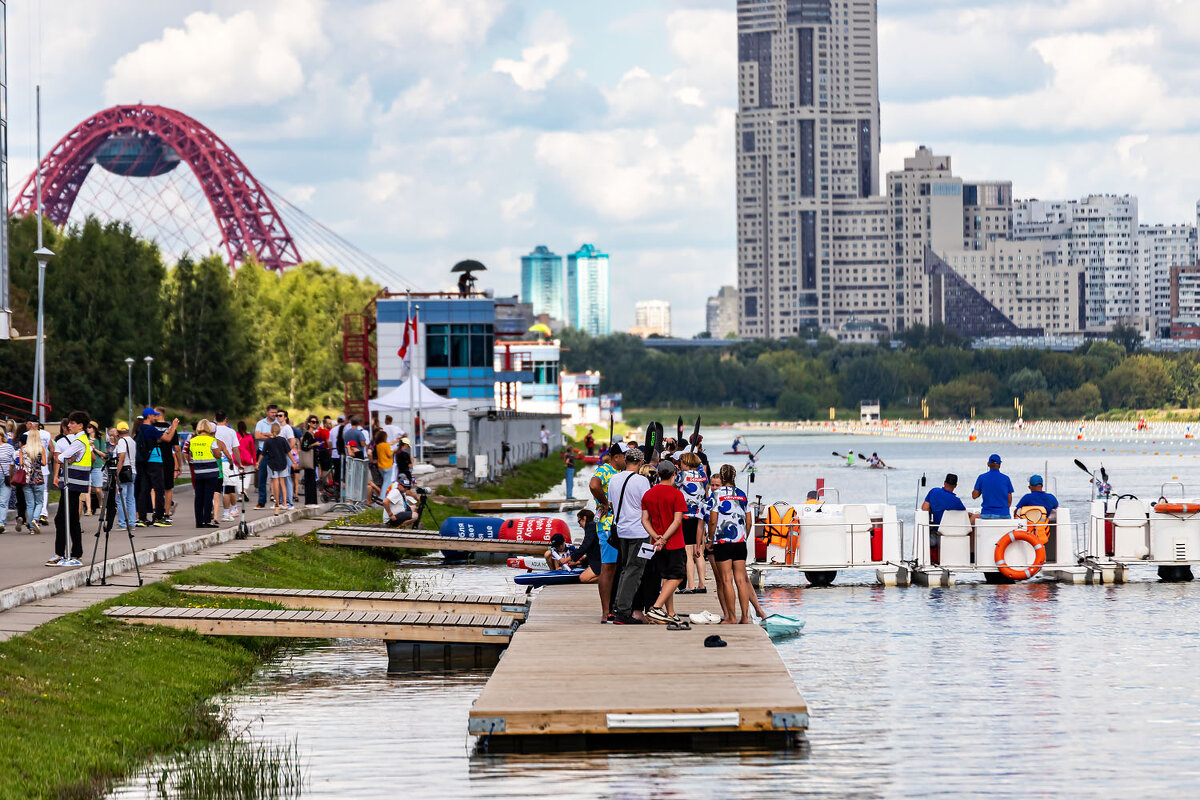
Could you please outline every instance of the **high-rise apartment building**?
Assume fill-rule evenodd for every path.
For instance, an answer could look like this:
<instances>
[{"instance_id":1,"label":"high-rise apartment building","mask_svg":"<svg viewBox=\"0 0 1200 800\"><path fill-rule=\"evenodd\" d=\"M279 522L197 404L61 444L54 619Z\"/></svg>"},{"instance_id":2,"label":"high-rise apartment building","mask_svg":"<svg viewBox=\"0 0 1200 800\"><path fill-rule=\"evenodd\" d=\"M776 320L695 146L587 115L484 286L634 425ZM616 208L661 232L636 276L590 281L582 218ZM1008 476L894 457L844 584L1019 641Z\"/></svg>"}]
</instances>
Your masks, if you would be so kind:
<instances>
[{"instance_id":1,"label":"high-rise apartment building","mask_svg":"<svg viewBox=\"0 0 1200 800\"><path fill-rule=\"evenodd\" d=\"M600 251L593 244L584 244L579 250L567 257L566 311L567 325L594 336L608 335L611 331L609 290L610 286L609 255Z\"/></svg>"},{"instance_id":2,"label":"high-rise apartment building","mask_svg":"<svg viewBox=\"0 0 1200 800\"><path fill-rule=\"evenodd\" d=\"M544 314L555 320L562 320L564 316L563 263L562 257L553 253L545 245L539 245L528 255L521 257L521 302L530 303L535 318Z\"/></svg>"},{"instance_id":3,"label":"high-rise apartment building","mask_svg":"<svg viewBox=\"0 0 1200 800\"><path fill-rule=\"evenodd\" d=\"M722 339L732 334L736 336L738 328L738 293L736 288L732 286L722 286L719 290L717 295L708 298L706 309L706 330L711 338Z\"/></svg>"},{"instance_id":4,"label":"high-rise apartment building","mask_svg":"<svg viewBox=\"0 0 1200 800\"><path fill-rule=\"evenodd\" d=\"M879 166L879 117L876 0L738 0L739 65L738 70L737 160L739 330L744 337L786 337L812 327L830 328L835 324L834 215L837 209L847 210L878 194ZM878 282L874 291L891 292L891 279ZM841 231L858 228L843 216ZM874 261L861 267L874 270Z\"/></svg>"},{"instance_id":5,"label":"high-rise apartment building","mask_svg":"<svg viewBox=\"0 0 1200 800\"><path fill-rule=\"evenodd\" d=\"M636 323L632 333L645 337L656 335L667 337L671 337L671 310L669 301L655 300L639 301L635 304L635 313Z\"/></svg>"},{"instance_id":6,"label":"high-rise apartment building","mask_svg":"<svg viewBox=\"0 0 1200 800\"><path fill-rule=\"evenodd\" d=\"M1086 330L1102 332L1119 323L1143 326L1139 307L1135 307L1133 286L1138 227L1137 198L1132 196L1092 195L1077 201L1052 201L1024 200L1014 202L1013 235L1015 240L1041 240L1048 262L1066 267L1079 267L1083 269L1086 288L1084 325Z\"/></svg>"},{"instance_id":7,"label":"high-rise apartment building","mask_svg":"<svg viewBox=\"0 0 1200 800\"><path fill-rule=\"evenodd\" d=\"M1081 329L1083 285L1082 268L1053 263L1053 257L1047 258L1043 242L994 239L981 248L946 252L939 254L955 272L1020 330L1043 335L1074 333Z\"/></svg>"},{"instance_id":8,"label":"high-rise apartment building","mask_svg":"<svg viewBox=\"0 0 1200 800\"><path fill-rule=\"evenodd\" d=\"M1136 262L1132 285L1135 314L1146 321L1142 332L1148 338L1164 338L1170 336L1171 318L1171 268L1193 266L1198 262L1197 241L1197 229L1191 225L1160 225L1139 225L1136 252Z\"/></svg>"}]
</instances>

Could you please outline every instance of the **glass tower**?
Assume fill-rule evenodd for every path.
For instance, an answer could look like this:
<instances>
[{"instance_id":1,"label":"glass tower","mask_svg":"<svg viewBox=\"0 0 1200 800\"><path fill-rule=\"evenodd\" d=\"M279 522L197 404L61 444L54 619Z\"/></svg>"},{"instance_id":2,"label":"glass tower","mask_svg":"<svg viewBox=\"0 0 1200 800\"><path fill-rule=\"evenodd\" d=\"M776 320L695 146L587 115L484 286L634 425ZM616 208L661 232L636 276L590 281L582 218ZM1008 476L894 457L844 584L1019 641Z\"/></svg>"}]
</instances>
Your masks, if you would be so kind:
<instances>
[{"instance_id":1,"label":"glass tower","mask_svg":"<svg viewBox=\"0 0 1200 800\"><path fill-rule=\"evenodd\" d=\"M553 319L562 320L564 316L563 271L563 258L553 253L544 245L538 245L530 255L522 256L521 271L521 302L532 304L532 312L535 317L545 314Z\"/></svg>"},{"instance_id":2,"label":"glass tower","mask_svg":"<svg viewBox=\"0 0 1200 800\"><path fill-rule=\"evenodd\" d=\"M592 336L608 335L611 331L609 292L609 255L601 252L592 244L585 244L576 252L568 256L567 267L567 324Z\"/></svg>"}]
</instances>

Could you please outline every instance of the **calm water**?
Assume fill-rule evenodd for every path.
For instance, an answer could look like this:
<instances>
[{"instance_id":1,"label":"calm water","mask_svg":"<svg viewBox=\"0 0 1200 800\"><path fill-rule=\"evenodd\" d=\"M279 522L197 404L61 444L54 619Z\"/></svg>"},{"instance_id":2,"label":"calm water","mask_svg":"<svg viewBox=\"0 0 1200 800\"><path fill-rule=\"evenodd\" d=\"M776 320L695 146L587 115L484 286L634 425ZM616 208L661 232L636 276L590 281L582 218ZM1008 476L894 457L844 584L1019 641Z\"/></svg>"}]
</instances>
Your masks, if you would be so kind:
<instances>
[{"instance_id":1,"label":"calm water","mask_svg":"<svg viewBox=\"0 0 1200 800\"><path fill-rule=\"evenodd\" d=\"M487 670L388 673L381 643L342 640L278 657L244 693L224 699L233 714L261 738L298 741L310 765L306 798L380 797L478 798L759 798L769 795L847 797L958 796L1196 796L1200 785L1200 584L1159 584L1149 568L1129 585L1106 587L1030 583L1005 587L971 583L947 589L875 587L870 572L846 573L829 589L800 588L794 578L772 574L762 598L767 610L800 615L808 622L805 636L777 645L810 708L813 722L804 747L785 753L683 754L614 753L527 757L474 755L466 729L466 712L487 678ZM1039 448L792 435L766 437L755 490L767 500L799 499L820 474L849 501L880 501L885 473L892 502L911 511L922 470L939 482L945 470L957 471L967 490L989 452L998 451L1019 489L1030 471L1048 471L1061 499L1082 515L1088 496L1087 478L1070 463L1073 457L1107 465L1115 489L1148 497L1176 476L1200 490L1200 460ZM504 566L442 567L432 559L409 564L419 586L440 590L495 592L513 590ZM877 449L895 471L849 470L824 453ZM546 675L546 691L569 692L571 675ZM148 796L136 783L117 792L118 798Z\"/></svg>"}]
</instances>

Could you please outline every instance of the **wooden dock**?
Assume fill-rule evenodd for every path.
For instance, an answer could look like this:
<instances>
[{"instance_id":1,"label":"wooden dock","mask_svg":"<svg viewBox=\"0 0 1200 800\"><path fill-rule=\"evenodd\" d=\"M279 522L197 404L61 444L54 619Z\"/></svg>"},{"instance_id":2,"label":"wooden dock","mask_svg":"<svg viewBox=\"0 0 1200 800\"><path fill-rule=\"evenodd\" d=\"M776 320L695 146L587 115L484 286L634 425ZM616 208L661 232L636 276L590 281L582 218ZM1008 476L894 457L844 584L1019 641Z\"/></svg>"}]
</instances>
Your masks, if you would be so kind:
<instances>
[{"instance_id":1,"label":"wooden dock","mask_svg":"<svg viewBox=\"0 0 1200 800\"><path fill-rule=\"evenodd\" d=\"M410 612L473 616L507 616L524 621L529 608L529 598L524 595L490 595L306 590L269 588L178 585L174 589L183 593L219 597L246 599L279 604L288 608L333 611L360 611L402 613Z\"/></svg>"},{"instance_id":2,"label":"wooden dock","mask_svg":"<svg viewBox=\"0 0 1200 800\"><path fill-rule=\"evenodd\" d=\"M656 746L672 735L687 747L711 744L784 746L808 726L808 708L766 632L757 625L693 625L690 631L669 631L662 625L621 626L601 625L595 586L563 586L543 588L534 598L528 621L517 631L502 659L469 713L468 732L487 737L488 750L584 749L644 742ZM676 597L677 614L719 610L715 594ZM722 648L704 648L704 638L715 633L728 643ZM562 687L562 691L546 692L550 684Z\"/></svg>"},{"instance_id":3,"label":"wooden dock","mask_svg":"<svg viewBox=\"0 0 1200 800\"><path fill-rule=\"evenodd\" d=\"M260 609L194 608L118 606L104 610L105 615L128 623L164 626L189 630L205 635L230 636L257 636L299 638L351 638L376 639L391 642L420 642L454 644L505 645L519 624L513 617L504 615L455 615L411 612L405 613Z\"/></svg>"},{"instance_id":4,"label":"wooden dock","mask_svg":"<svg viewBox=\"0 0 1200 800\"><path fill-rule=\"evenodd\" d=\"M435 531L401 531L395 529L363 526L328 529L317 534L318 542L333 545L392 548L420 550L495 553L517 555L542 555L548 546L544 544L493 539L444 537Z\"/></svg>"},{"instance_id":5,"label":"wooden dock","mask_svg":"<svg viewBox=\"0 0 1200 800\"><path fill-rule=\"evenodd\" d=\"M526 499L471 500L468 507L473 511L514 512L523 511L564 512L584 509L586 505L586 499L548 499L544 500Z\"/></svg>"}]
</instances>

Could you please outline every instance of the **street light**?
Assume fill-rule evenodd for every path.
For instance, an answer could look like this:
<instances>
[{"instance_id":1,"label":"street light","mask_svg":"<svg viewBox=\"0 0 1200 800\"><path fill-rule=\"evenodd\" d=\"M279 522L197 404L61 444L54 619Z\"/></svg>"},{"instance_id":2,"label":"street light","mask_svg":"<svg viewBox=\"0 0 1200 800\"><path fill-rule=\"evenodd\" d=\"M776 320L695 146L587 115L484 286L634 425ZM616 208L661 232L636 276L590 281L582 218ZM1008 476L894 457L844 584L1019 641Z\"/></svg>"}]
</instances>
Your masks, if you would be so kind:
<instances>
[{"instance_id":1,"label":"street light","mask_svg":"<svg viewBox=\"0 0 1200 800\"><path fill-rule=\"evenodd\" d=\"M127 365L128 379L128 416L127 423L132 431L132 367L135 362L134 358L128 357L124 360Z\"/></svg>"},{"instance_id":2,"label":"street light","mask_svg":"<svg viewBox=\"0 0 1200 800\"><path fill-rule=\"evenodd\" d=\"M147 372L147 407L152 407L151 394L151 363L155 360L150 355L143 358L144 362L145 360Z\"/></svg>"},{"instance_id":3,"label":"street light","mask_svg":"<svg viewBox=\"0 0 1200 800\"><path fill-rule=\"evenodd\" d=\"M38 417L41 423L45 424L45 363L44 340L44 300L45 272L48 262L56 255L46 247L42 246L34 252L38 265L38 303L37 336L35 351L35 390L33 396L33 411Z\"/></svg>"}]
</instances>

